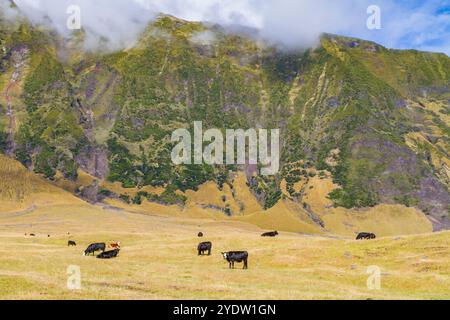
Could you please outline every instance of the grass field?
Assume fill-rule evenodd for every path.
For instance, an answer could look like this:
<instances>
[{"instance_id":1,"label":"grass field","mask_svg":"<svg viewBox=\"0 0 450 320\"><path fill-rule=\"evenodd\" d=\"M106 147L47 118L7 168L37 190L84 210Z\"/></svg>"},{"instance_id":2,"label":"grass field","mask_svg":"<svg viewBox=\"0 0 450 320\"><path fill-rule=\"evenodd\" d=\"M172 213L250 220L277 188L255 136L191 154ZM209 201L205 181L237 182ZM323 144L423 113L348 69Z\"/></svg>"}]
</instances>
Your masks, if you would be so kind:
<instances>
[{"instance_id":1,"label":"grass field","mask_svg":"<svg viewBox=\"0 0 450 320\"><path fill-rule=\"evenodd\" d=\"M136 213L107 209L96 206L72 205L45 206L13 213L1 213L0 221L0 299L369 299L450 299L450 232L382 238L371 241L357 241L347 238L338 238L282 232L278 238L260 238L262 230L254 225L236 221L222 221ZM121 241L122 249L117 259L105 260L81 256L88 243ZM249 270L230 269L219 252L230 250L249 250ZM67 290L68 265L79 265L81 273L81 290ZM381 290L369 290L367 286L367 268L374 265L381 269ZM197 234L201 230L206 234L202 241L213 241L213 252L211 256L197 257L196 248L199 241ZM68 233L77 243L78 247L67 247ZM36 237L24 236L31 232L36 233Z\"/></svg>"}]
</instances>

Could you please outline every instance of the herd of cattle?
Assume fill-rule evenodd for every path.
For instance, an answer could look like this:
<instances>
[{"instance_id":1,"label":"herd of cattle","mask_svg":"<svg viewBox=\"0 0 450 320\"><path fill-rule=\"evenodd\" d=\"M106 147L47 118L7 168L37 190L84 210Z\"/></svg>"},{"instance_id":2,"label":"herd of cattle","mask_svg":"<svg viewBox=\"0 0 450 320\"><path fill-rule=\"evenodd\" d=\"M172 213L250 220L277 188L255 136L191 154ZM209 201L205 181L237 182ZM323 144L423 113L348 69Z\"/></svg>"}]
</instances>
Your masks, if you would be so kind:
<instances>
[{"instance_id":1,"label":"herd of cattle","mask_svg":"<svg viewBox=\"0 0 450 320\"><path fill-rule=\"evenodd\" d=\"M109 246L111 250L106 251L106 243L93 243L89 245L83 253L84 256L92 255L95 256L95 252L102 251L96 257L100 259L109 259L117 257L120 251L120 241L115 243L110 243ZM243 263L243 269L248 269L248 259L249 255L247 251L230 251L221 253L223 257L229 264L229 269L234 269L234 263ZM211 255L212 247L212 242L206 241L198 244L197 249L199 256L205 255L206 251L208 256ZM368 240L377 238L375 234L366 232L359 232L355 240L361 240L366 239ZM272 231L261 234L262 237L274 237L278 236L278 231ZM68 246L77 246L76 242L72 240L68 240ZM200 232L196 235L199 237L203 237L204 233ZM36 236L33 232L28 235L32 237ZM24 236L27 236L26 232ZM50 238L50 235L46 236Z\"/></svg>"},{"instance_id":2,"label":"herd of cattle","mask_svg":"<svg viewBox=\"0 0 450 320\"><path fill-rule=\"evenodd\" d=\"M229 269L234 269L234 264L243 262L243 269L248 269L248 257L249 255L247 251L230 251L228 252L221 252L223 257L229 264ZM204 255L207 251L207 255L211 255L212 247L212 243L209 241L205 242L200 242L197 247L198 255ZM273 232L266 233L261 236L269 236L273 237L279 234L276 230ZM197 237L203 237L203 233L199 232Z\"/></svg>"},{"instance_id":3,"label":"herd of cattle","mask_svg":"<svg viewBox=\"0 0 450 320\"><path fill-rule=\"evenodd\" d=\"M83 253L84 256L91 255L89 254L95 255L96 250L97 251L102 251L101 253L97 255L97 258L102 259L108 259L117 257L118 254L120 250L120 242L116 242L118 243L113 243L109 244L109 247L113 249L112 250L106 251L106 244L104 243L93 243L89 245ZM72 240L68 240L68 246L76 246L76 242Z\"/></svg>"},{"instance_id":4,"label":"herd of cattle","mask_svg":"<svg viewBox=\"0 0 450 320\"><path fill-rule=\"evenodd\" d=\"M221 253L223 257L229 264L229 269L234 269L234 265L237 261L239 263L243 262L243 269L248 269L248 257L249 255L247 251L231 251L227 252L223 252ZM211 256L212 244L209 240L208 242L203 242L199 243L197 249L198 255L202 255L206 252L208 252L207 254ZM368 240L376 238L375 234L366 232L362 232L357 235L356 240L368 239ZM274 237L278 236L278 231L272 231L270 232L266 232L260 235L263 237ZM203 233L199 232L197 237L203 237Z\"/></svg>"},{"instance_id":5,"label":"herd of cattle","mask_svg":"<svg viewBox=\"0 0 450 320\"><path fill-rule=\"evenodd\" d=\"M86 256L90 254L95 255L96 250L97 251L102 251L101 253L97 255L97 258L102 259L109 259L117 257L118 254L120 250L120 242L116 243L113 243L109 245L109 246L114 249L108 251L104 251L106 250L106 244L104 243L94 243L90 244L84 252L83 255Z\"/></svg>"}]
</instances>

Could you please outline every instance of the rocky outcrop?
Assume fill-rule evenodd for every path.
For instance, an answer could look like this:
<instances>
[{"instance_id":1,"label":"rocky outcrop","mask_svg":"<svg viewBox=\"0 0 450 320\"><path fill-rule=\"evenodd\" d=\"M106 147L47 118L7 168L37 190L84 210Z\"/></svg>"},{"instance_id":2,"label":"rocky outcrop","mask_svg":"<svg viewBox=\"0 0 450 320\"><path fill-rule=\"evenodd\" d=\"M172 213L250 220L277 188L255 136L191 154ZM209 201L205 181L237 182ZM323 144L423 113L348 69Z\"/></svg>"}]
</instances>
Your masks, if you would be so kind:
<instances>
[{"instance_id":1,"label":"rocky outcrop","mask_svg":"<svg viewBox=\"0 0 450 320\"><path fill-rule=\"evenodd\" d=\"M85 146L80 152L75 159L81 169L90 174L100 179L105 179L108 173L108 153L105 147L99 146Z\"/></svg>"}]
</instances>

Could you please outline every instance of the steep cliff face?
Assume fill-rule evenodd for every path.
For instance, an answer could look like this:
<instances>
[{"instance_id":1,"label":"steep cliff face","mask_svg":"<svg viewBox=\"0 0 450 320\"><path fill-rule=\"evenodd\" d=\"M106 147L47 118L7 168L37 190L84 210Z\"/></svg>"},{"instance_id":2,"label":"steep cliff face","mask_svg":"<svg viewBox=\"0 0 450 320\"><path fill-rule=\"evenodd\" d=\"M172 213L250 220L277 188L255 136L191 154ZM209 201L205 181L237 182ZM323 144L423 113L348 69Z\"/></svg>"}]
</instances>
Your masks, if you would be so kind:
<instances>
[{"instance_id":1,"label":"steep cliff face","mask_svg":"<svg viewBox=\"0 0 450 320\"><path fill-rule=\"evenodd\" d=\"M230 182L229 170L250 169L233 166L173 165L170 159L172 131L179 128L192 128L193 121L203 121L204 128L281 128L281 169L278 175L270 177L248 175L248 185L265 209L274 206L282 196L280 184L285 178L291 186L303 177L329 171L339 188L330 193L335 205L348 208L373 206L379 203L398 203L419 208L429 216L436 228L449 228L450 140L449 136L450 88L450 58L443 54L390 50L371 42L324 34L318 48L300 52L288 52L260 44L245 36L226 33L219 29L162 15L146 29L137 46L120 52L99 54L81 52L78 41L82 34L67 42L48 31L34 28L24 21L11 25L3 21L0 30L0 149L51 180L59 170L67 179L76 179L79 168L98 178L121 182L124 187L150 186L166 186L165 201L179 202L176 191L196 188L205 181L216 181L219 186ZM302 202L302 193L291 189L285 196Z\"/></svg>"}]
</instances>

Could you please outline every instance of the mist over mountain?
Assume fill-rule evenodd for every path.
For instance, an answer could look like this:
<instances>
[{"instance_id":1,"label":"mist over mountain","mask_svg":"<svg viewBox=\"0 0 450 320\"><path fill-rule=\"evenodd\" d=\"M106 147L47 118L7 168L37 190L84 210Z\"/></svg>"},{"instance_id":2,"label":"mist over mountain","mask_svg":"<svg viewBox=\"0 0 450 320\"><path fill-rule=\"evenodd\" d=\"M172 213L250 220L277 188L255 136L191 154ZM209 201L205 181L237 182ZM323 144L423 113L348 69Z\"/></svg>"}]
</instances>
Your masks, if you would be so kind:
<instances>
[{"instance_id":1,"label":"mist over mountain","mask_svg":"<svg viewBox=\"0 0 450 320\"><path fill-rule=\"evenodd\" d=\"M137 12L139 6L123 8L124 16L117 23L101 19L103 13L98 13L92 21L87 17L84 31L73 34L67 39L38 23L42 16L10 20L11 13L4 11L0 21L0 152L19 161L30 170L52 181L62 179L66 183L78 183L72 192L92 203L110 197L138 205L144 199L158 203L183 205L186 201L185 193L213 181L219 188L233 185L237 173L245 174L245 187L263 209L270 209L285 199L296 203L308 212L317 225L323 228L316 208L308 202L305 182L315 179L331 186L326 195L333 206L350 210L375 207L380 204L398 204L419 209L431 220L436 230L449 228L450 136L449 131L450 59L447 55L407 50L392 50L370 41L327 34L320 36L313 47L285 50L270 40L264 42L244 33L233 33L223 26L189 21L166 15L149 16L142 20L135 20L125 12ZM281 169L277 175L269 177L261 175L258 167L246 165L241 166L175 165L170 161L171 133L178 128L192 129L193 121L202 121L205 128L233 129L262 128L279 128L281 132ZM116 50L103 52L85 51L89 33L116 38ZM115 183L126 189L152 187L165 189L159 194L139 190L132 197L113 190L105 183ZM245 213L245 202L231 207L225 198L219 209L229 216ZM84 173L96 178L97 182L87 185L78 181ZM306 40L296 39L295 43L307 43L317 35L312 31ZM130 22L135 26L131 31L115 29ZM333 209L320 202L320 211ZM100 47L108 45L109 39L100 41ZM49 20L53 26L57 15ZM247 20L236 17L232 22Z\"/></svg>"},{"instance_id":2,"label":"mist over mountain","mask_svg":"<svg viewBox=\"0 0 450 320\"><path fill-rule=\"evenodd\" d=\"M190 21L198 21L211 24L218 24L233 33L240 29L254 29L254 40L261 39L268 43L275 44L286 49L308 48L319 44L319 37L324 32L369 39L391 48L414 49L450 53L450 15L445 9L447 1L410 2L383 0L375 2L368 0L347 0L339 1L319 0L315 1L301 0L210 0L206 1L198 0L131 0L127 1L115 0L101 0L97 1L81 0L14 0L21 12L37 25L45 25L56 30L65 37L69 37L72 33L66 26L69 5L78 5L81 10L82 26L86 33L86 49L94 50L100 42L103 49L107 38L109 50L122 49L133 45L147 25L151 21L159 14L168 14ZM372 8L374 4L380 9L380 29L368 29L367 21L373 13ZM11 0L0 0L3 4Z\"/></svg>"},{"instance_id":3,"label":"mist over mountain","mask_svg":"<svg viewBox=\"0 0 450 320\"><path fill-rule=\"evenodd\" d=\"M204 2L192 1L188 6L185 1L160 1L138 0L127 1L115 0L102 0L93 2L88 0L40 0L36 1L24 0L15 0L18 10L35 24L46 26L57 31L61 35L69 39L73 34L73 30L67 29L68 7L75 5L80 7L82 29L86 33L85 48L89 50L96 50L103 39L107 39L109 50L123 49L135 44L140 34L151 21L160 13L173 15L188 20L220 25L229 32L234 32L248 30L255 30L252 34L255 39L261 39L288 49L307 48L318 44L320 34L325 31L335 31L365 26L366 19L364 15L367 7L359 1L351 1L347 3L332 3L322 0L313 2L303 1L272 1L253 3L246 1L237 2L213 1ZM354 11L362 13L358 19L342 19L343 14Z\"/></svg>"}]
</instances>

